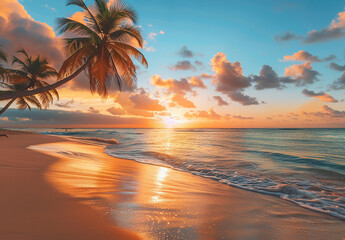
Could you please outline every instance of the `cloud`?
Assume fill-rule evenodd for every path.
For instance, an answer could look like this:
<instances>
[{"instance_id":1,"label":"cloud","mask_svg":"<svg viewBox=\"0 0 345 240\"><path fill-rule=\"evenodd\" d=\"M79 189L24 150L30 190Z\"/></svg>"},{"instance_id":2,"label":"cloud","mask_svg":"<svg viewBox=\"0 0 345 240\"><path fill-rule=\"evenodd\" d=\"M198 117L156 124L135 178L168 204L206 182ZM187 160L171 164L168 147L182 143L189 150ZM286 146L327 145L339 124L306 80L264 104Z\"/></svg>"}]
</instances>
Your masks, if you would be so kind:
<instances>
[{"instance_id":1,"label":"cloud","mask_svg":"<svg viewBox=\"0 0 345 240\"><path fill-rule=\"evenodd\" d=\"M213 100L214 98L217 102L218 106L227 106L230 104L224 100L219 96L213 96Z\"/></svg>"},{"instance_id":2,"label":"cloud","mask_svg":"<svg viewBox=\"0 0 345 240\"><path fill-rule=\"evenodd\" d=\"M202 118L207 119L220 119L221 117L221 115L217 114L212 107L207 111L202 110L200 111L194 111L186 112L184 115L185 118L192 119Z\"/></svg>"},{"instance_id":3,"label":"cloud","mask_svg":"<svg viewBox=\"0 0 345 240\"><path fill-rule=\"evenodd\" d=\"M52 28L48 25L34 20L17 0L0 0L0 45L2 45L8 54L13 54L18 50L25 48L29 53L34 55L39 54L47 58L55 67L59 67L64 59L63 47L59 38L57 38Z\"/></svg>"},{"instance_id":4,"label":"cloud","mask_svg":"<svg viewBox=\"0 0 345 240\"><path fill-rule=\"evenodd\" d=\"M8 117L0 117L0 121L8 121L9 120Z\"/></svg>"},{"instance_id":5,"label":"cloud","mask_svg":"<svg viewBox=\"0 0 345 240\"><path fill-rule=\"evenodd\" d=\"M277 73L268 65L263 65L261 70L259 76L256 75L252 76L252 81L256 83L255 88L255 89L260 90L272 88L280 89L284 86L280 83L285 80L287 79L284 77L279 77Z\"/></svg>"},{"instance_id":6,"label":"cloud","mask_svg":"<svg viewBox=\"0 0 345 240\"><path fill-rule=\"evenodd\" d=\"M336 63L332 62L333 63L329 63L331 64L329 65L331 69L333 69L337 71L345 71L345 65L340 65Z\"/></svg>"},{"instance_id":7,"label":"cloud","mask_svg":"<svg viewBox=\"0 0 345 240\"><path fill-rule=\"evenodd\" d=\"M155 38L157 35L157 33L155 33L151 32L148 37L148 39L153 40L155 40Z\"/></svg>"},{"instance_id":8,"label":"cloud","mask_svg":"<svg viewBox=\"0 0 345 240\"><path fill-rule=\"evenodd\" d=\"M125 110L121 108L111 107L112 108L108 108L107 111L108 112L113 115L125 115L126 113L126 111Z\"/></svg>"},{"instance_id":9,"label":"cloud","mask_svg":"<svg viewBox=\"0 0 345 240\"><path fill-rule=\"evenodd\" d=\"M175 93L184 94L187 92L191 92L193 87L194 88L206 88L206 87L202 80L196 76L189 77L189 81L187 78L181 78L180 80L170 79L170 78L166 80L162 79L161 76L157 75L153 75L150 80L151 84L157 87L166 89L169 93Z\"/></svg>"},{"instance_id":10,"label":"cloud","mask_svg":"<svg viewBox=\"0 0 345 240\"><path fill-rule=\"evenodd\" d=\"M89 107L88 111L93 114L99 114L100 112L101 111L97 110L93 107Z\"/></svg>"},{"instance_id":11,"label":"cloud","mask_svg":"<svg viewBox=\"0 0 345 240\"><path fill-rule=\"evenodd\" d=\"M145 93L137 93L119 92L115 98L115 102L119 104L127 115L134 115L146 117L153 117L154 113L153 112L166 110L166 108L160 104L158 100L154 99L151 98L149 94ZM114 114L114 108L111 113ZM107 111L109 112L109 108Z\"/></svg>"},{"instance_id":12,"label":"cloud","mask_svg":"<svg viewBox=\"0 0 345 240\"><path fill-rule=\"evenodd\" d=\"M309 97L317 98L322 102L337 102L339 101L335 99L330 95L324 92L320 92L316 93L316 92L305 89L301 92L305 95Z\"/></svg>"},{"instance_id":13,"label":"cloud","mask_svg":"<svg viewBox=\"0 0 345 240\"><path fill-rule=\"evenodd\" d=\"M191 87L195 87L203 89L206 89L207 88L203 81L200 77L196 76L192 76L192 78L191 76L189 82L191 86Z\"/></svg>"},{"instance_id":14,"label":"cloud","mask_svg":"<svg viewBox=\"0 0 345 240\"><path fill-rule=\"evenodd\" d=\"M345 71L341 76L341 77L334 81L333 84L330 85L330 88L334 90L340 90L345 89Z\"/></svg>"},{"instance_id":15,"label":"cloud","mask_svg":"<svg viewBox=\"0 0 345 240\"><path fill-rule=\"evenodd\" d=\"M62 103L55 103L55 106L63 108L71 108L70 104L71 106L74 102L74 99L71 100L66 101L68 102Z\"/></svg>"},{"instance_id":16,"label":"cloud","mask_svg":"<svg viewBox=\"0 0 345 240\"><path fill-rule=\"evenodd\" d=\"M244 120L251 120L255 118L251 117L246 117L239 115L231 115L232 119L233 118Z\"/></svg>"},{"instance_id":17,"label":"cloud","mask_svg":"<svg viewBox=\"0 0 345 240\"><path fill-rule=\"evenodd\" d=\"M196 107L192 101L188 100L184 94L176 94L176 93L172 96L171 101L172 101L170 105L172 107L179 106L185 108L196 108Z\"/></svg>"},{"instance_id":18,"label":"cloud","mask_svg":"<svg viewBox=\"0 0 345 240\"><path fill-rule=\"evenodd\" d=\"M134 108L137 109L149 111L163 111L167 109L164 106L160 105L159 101L155 99L152 99L148 96L150 95L142 94L134 94L129 97L130 99L134 104Z\"/></svg>"},{"instance_id":19,"label":"cloud","mask_svg":"<svg viewBox=\"0 0 345 240\"><path fill-rule=\"evenodd\" d=\"M288 41L293 40L299 40L303 37L299 36L297 36L297 35L288 31L284 33L279 35L275 36L275 40L278 42Z\"/></svg>"},{"instance_id":20,"label":"cloud","mask_svg":"<svg viewBox=\"0 0 345 240\"><path fill-rule=\"evenodd\" d=\"M196 53L189 49L188 48L187 46L183 46L178 50L177 54L182 57L187 58L192 58L196 56Z\"/></svg>"},{"instance_id":21,"label":"cloud","mask_svg":"<svg viewBox=\"0 0 345 240\"><path fill-rule=\"evenodd\" d=\"M158 33L162 35L166 33L162 30Z\"/></svg>"},{"instance_id":22,"label":"cloud","mask_svg":"<svg viewBox=\"0 0 345 240\"><path fill-rule=\"evenodd\" d=\"M194 72L196 69L196 68L190 61L186 60L182 61L179 61L174 65L168 67L170 70L179 71L193 70Z\"/></svg>"},{"instance_id":23,"label":"cloud","mask_svg":"<svg viewBox=\"0 0 345 240\"><path fill-rule=\"evenodd\" d=\"M230 63L226 58L226 54L219 52L211 60L211 64L212 68L216 75L212 82L216 87L216 91L226 94L232 101L238 102L243 105L254 105L259 104L256 98L248 96L243 93L243 90L251 85L251 79L243 76L242 71L242 67L240 62L236 62Z\"/></svg>"},{"instance_id":24,"label":"cloud","mask_svg":"<svg viewBox=\"0 0 345 240\"><path fill-rule=\"evenodd\" d=\"M314 43L325 42L345 37L345 11L338 13L338 16L334 19L332 21L328 26L319 30L313 30L309 32L304 36L298 36L293 33L288 33L290 32L284 33L286 34L276 36L276 40L281 41L297 40L301 40L303 44L310 44Z\"/></svg>"},{"instance_id":25,"label":"cloud","mask_svg":"<svg viewBox=\"0 0 345 240\"><path fill-rule=\"evenodd\" d=\"M191 91L191 87L187 79L185 78L180 79L182 80L169 79L165 80L163 79L158 75L153 75L150 81L151 84L157 87L164 88L171 92L176 93L182 93L186 92Z\"/></svg>"},{"instance_id":26,"label":"cloud","mask_svg":"<svg viewBox=\"0 0 345 240\"><path fill-rule=\"evenodd\" d=\"M318 77L321 74L315 70L313 70L311 64L308 62L299 65L295 64L285 69L285 75L286 77L290 77L293 79L285 79L284 82L287 83L294 83L298 86L302 86L307 84L311 84L319 80Z\"/></svg>"},{"instance_id":27,"label":"cloud","mask_svg":"<svg viewBox=\"0 0 345 240\"><path fill-rule=\"evenodd\" d=\"M336 59L336 56L334 55L333 54L325 58L321 59L318 57L313 55L306 51L301 50L295 53L291 56L284 56L284 57L283 61L287 62L288 61L294 61L311 62L315 62L328 61Z\"/></svg>"},{"instance_id":28,"label":"cloud","mask_svg":"<svg viewBox=\"0 0 345 240\"><path fill-rule=\"evenodd\" d=\"M329 118L333 118L337 119L341 118L341 119L345 117L345 111L341 111L333 109L330 107L326 105L324 105L321 107L321 111L315 112L304 112L301 114L308 117Z\"/></svg>"},{"instance_id":29,"label":"cloud","mask_svg":"<svg viewBox=\"0 0 345 240\"><path fill-rule=\"evenodd\" d=\"M49 110L41 111L37 109L32 109L32 111L23 111L16 109L8 109L5 114L9 121L6 126L10 126L14 127L18 126L61 127L153 127L157 126L158 122L154 119L148 118L116 116L107 115L101 114L95 114L73 111ZM20 121L20 119L30 119L26 121Z\"/></svg>"}]
</instances>

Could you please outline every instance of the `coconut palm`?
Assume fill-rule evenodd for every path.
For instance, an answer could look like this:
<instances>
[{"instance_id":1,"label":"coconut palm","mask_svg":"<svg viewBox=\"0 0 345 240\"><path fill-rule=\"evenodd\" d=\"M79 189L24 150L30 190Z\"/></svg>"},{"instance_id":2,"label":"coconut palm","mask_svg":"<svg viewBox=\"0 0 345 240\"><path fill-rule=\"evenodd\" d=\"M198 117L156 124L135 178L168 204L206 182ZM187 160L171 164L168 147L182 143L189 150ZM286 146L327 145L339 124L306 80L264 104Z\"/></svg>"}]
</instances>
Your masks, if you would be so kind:
<instances>
[{"instance_id":1,"label":"coconut palm","mask_svg":"<svg viewBox=\"0 0 345 240\"><path fill-rule=\"evenodd\" d=\"M59 72L60 81L45 87L33 90L25 91L18 94L4 94L0 95L0 100L10 99L19 96L28 96L56 88L68 82L85 70L88 75L91 93L96 92L103 97L107 96L109 86L114 81L120 90L125 86L130 87L134 86L136 81L136 68L131 58L133 57L147 67L147 62L143 54L134 47L131 43L135 43L140 49L143 45L143 38L138 27L134 26L137 21L137 17L135 11L128 5L118 1L111 6L107 6L106 0L95 0L95 6L92 10L88 8L83 0L69 0L67 5L75 5L83 9L84 17L84 21L80 22L69 18L64 18L58 19L58 28L60 33L68 33L65 35L74 36L64 39L66 50L69 56L63 64Z\"/></svg>"},{"instance_id":2,"label":"coconut palm","mask_svg":"<svg viewBox=\"0 0 345 240\"><path fill-rule=\"evenodd\" d=\"M21 50L17 52L24 56L22 60L18 57L14 56L12 64L17 67L14 69L6 69L6 75L5 80L9 84L2 83L2 86L8 90L6 91L1 91L1 94L15 94L20 93L27 90L33 89L37 89L45 87L49 85L45 80L58 75L55 69L49 65L46 59L40 57L39 55L35 58L29 56L25 50ZM27 103L31 103L35 105L39 108L48 108L49 104L53 103L53 97L59 98L58 92L54 89L48 91L39 93L35 95L25 96L16 98L12 98L0 112L0 114L7 110L10 105L17 100L17 105L18 103L20 109L24 109L28 108L31 109Z\"/></svg>"},{"instance_id":3,"label":"coconut palm","mask_svg":"<svg viewBox=\"0 0 345 240\"><path fill-rule=\"evenodd\" d=\"M0 76L3 76L4 75L6 71L2 64L3 63L7 62L7 56L3 50L1 46L0 49Z\"/></svg>"},{"instance_id":4,"label":"coconut palm","mask_svg":"<svg viewBox=\"0 0 345 240\"><path fill-rule=\"evenodd\" d=\"M34 104L37 108L42 109L42 105L35 95L31 96L21 97L14 99L10 100L0 111L0 115L4 113L15 101L19 109L24 110L27 108L31 111L31 107L30 104ZM22 83L10 84L5 83L1 82L0 85L1 86L7 90L5 91L11 93L11 92L15 93L23 91L27 89L27 83L23 82Z\"/></svg>"}]
</instances>

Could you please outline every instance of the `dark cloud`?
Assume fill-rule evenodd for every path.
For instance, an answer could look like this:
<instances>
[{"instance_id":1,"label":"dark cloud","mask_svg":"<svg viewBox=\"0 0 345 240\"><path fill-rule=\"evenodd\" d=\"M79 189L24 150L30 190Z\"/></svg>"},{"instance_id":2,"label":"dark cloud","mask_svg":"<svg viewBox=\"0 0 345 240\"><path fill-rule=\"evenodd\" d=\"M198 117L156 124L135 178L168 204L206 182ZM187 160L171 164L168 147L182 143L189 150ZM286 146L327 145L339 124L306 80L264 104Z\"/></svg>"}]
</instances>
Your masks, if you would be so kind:
<instances>
[{"instance_id":1,"label":"dark cloud","mask_svg":"<svg viewBox=\"0 0 345 240\"><path fill-rule=\"evenodd\" d=\"M317 98L322 102L337 102L339 101L335 99L330 95L322 91L323 92L316 92L305 89L301 92L305 95L309 97Z\"/></svg>"},{"instance_id":2,"label":"dark cloud","mask_svg":"<svg viewBox=\"0 0 345 240\"><path fill-rule=\"evenodd\" d=\"M74 99L70 100L64 103L55 103L55 106L63 108L71 108L71 106L74 102Z\"/></svg>"},{"instance_id":3,"label":"dark cloud","mask_svg":"<svg viewBox=\"0 0 345 240\"><path fill-rule=\"evenodd\" d=\"M244 120L251 120L255 118L251 117L246 117L239 115L231 115L232 119L233 118Z\"/></svg>"},{"instance_id":4,"label":"dark cloud","mask_svg":"<svg viewBox=\"0 0 345 240\"><path fill-rule=\"evenodd\" d=\"M296 34L289 32L284 33L286 34L279 35L275 37L276 41L281 41L300 40L305 44L309 44L322 42L326 42L332 40L339 39L345 37L345 11L341 12L339 12L337 17L334 19L332 21L328 26L319 30L313 30L309 32L304 36L297 36Z\"/></svg>"},{"instance_id":5,"label":"dark cloud","mask_svg":"<svg viewBox=\"0 0 345 240\"><path fill-rule=\"evenodd\" d=\"M341 77L334 81L333 84L330 85L330 88L334 90L340 90L345 89L345 71L341 76Z\"/></svg>"},{"instance_id":6,"label":"dark cloud","mask_svg":"<svg viewBox=\"0 0 345 240\"><path fill-rule=\"evenodd\" d=\"M323 28L325 29L318 30L314 30L310 32L308 32L307 36L303 38L302 42L306 44L308 44L320 42L326 42L331 40L343 38L345 36L344 29L345 28Z\"/></svg>"},{"instance_id":7,"label":"dark cloud","mask_svg":"<svg viewBox=\"0 0 345 240\"><path fill-rule=\"evenodd\" d=\"M323 105L321 109L321 111L315 112L305 112L301 113L305 116L310 117L326 118L343 119L345 116L345 111L342 111L336 110L326 105Z\"/></svg>"},{"instance_id":8,"label":"dark cloud","mask_svg":"<svg viewBox=\"0 0 345 240\"><path fill-rule=\"evenodd\" d=\"M227 106L230 104L224 100L219 96L213 96L213 100L214 98L217 102L218 106Z\"/></svg>"},{"instance_id":9,"label":"dark cloud","mask_svg":"<svg viewBox=\"0 0 345 240\"><path fill-rule=\"evenodd\" d=\"M196 69L196 68L190 61L186 60L182 61L179 61L174 65L167 67L171 70L178 71L184 71L191 70L195 71Z\"/></svg>"},{"instance_id":10,"label":"dark cloud","mask_svg":"<svg viewBox=\"0 0 345 240\"><path fill-rule=\"evenodd\" d=\"M228 93L229 98L233 101L241 103L243 105L258 105L259 103L256 98L252 97L249 96L244 94L243 92L239 91L232 91Z\"/></svg>"},{"instance_id":11,"label":"dark cloud","mask_svg":"<svg viewBox=\"0 0 345 240\"><path fill-rule=\"evenodd\" d=\"M93 114L98 114L101 112L93 107L89 107L88 111Z\"/></svg>"},{"instance_id":12,"label":"dark cloud","mask_svg":"<svg viewBox=\"0 0 345 240\"><path fill-rule=\"evenodd\" d=\"M152 119L133 117L119 117L107 115L86 113L74 111L48 110L41 111L41 110L34 109L31 111L23 111L15 109L8 109L4 115L9 119L1 125L11 127L19 126L60 127L100 127L104 126L113 127L154 127L158 123L156 120Z\"/></svg>"},{"instance_id":13,"label":"dark cloud","mask_svg":"<svg viewBox=\"0 0 345 240\"><path fill-rule=\"evenodd\" d=\"M345 71L345 65L340 65L336 63L332 62L332 64L331 62L329 66L332 70L333 69L337 71Z\"/></svg>"},{"instance_id":14,"label":"dark cloud","mask_svg":"<svg viewBox=\"0 0 345 240\"><path fill-rule=\"evenodd\" d=\"M255 88L255 89L260 90L272 88L280 89L283 87L281 83L283 80L284 82L285 77L279 77L277 73L268 65L263 65L261 70L259 76L256 75L252 76L252 80L256 83Z\"/></svg>"},{"instance_id":15,"label":"dark cloud","mask_svg":"<svg viewBox=\"0 0 345 240\"><path fill-rule=\"evenodd\" d=\"M186 58L191 58L195 57L196 54L186 46L182 46L177 53L180 56Z\"/></svg>"},{"instance_id":16,"label":"dark cloud","mask_svg":"<svg viewBox=\"0 0 345 240\"><path fill-rule=\"evenodd\" d=\"M290 32L285 32L285 33L275 36L275 40L278 42L288 41L293 40L300 40L302 37Z\"/></svg>"}]
</instances>

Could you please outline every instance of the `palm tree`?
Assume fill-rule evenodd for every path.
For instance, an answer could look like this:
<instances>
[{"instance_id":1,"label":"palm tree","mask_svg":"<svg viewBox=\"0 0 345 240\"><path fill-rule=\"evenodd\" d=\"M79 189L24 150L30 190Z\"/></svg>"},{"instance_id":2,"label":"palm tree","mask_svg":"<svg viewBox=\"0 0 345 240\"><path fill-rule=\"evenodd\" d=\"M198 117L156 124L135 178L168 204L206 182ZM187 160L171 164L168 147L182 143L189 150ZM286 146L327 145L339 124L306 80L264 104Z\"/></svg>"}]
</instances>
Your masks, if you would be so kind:
<instances>
[{"instance_id":1,"label":"palm tree","mask_svg":"<svg viewBox=\"0 0 345 240\"><path fill-rule=\"evenodd\" d=\"M60 33L66 33L76 37L66 38L64 39L66 51L70 55L63 64L59 72L59 81L45 87L32 90L28 90L15 94L0 94L0 100L5 100L20 96L28 96L54 89L68 82L85 70L87 71L90 85L90 89L92 93L96 92L103 97L107 96L109 86L112 82L116 83L121 91L123 85L130 87L135 86L136 76L136 68L131 58L132 56L147 67L147 62L143 54L130 44L134 40L141 49L143 46L143 38L138 27L134 26L137 21L137 17L135 11L129 6L119 1L108 8L106 0L95 0L95 10L91 11L86 5L84 0L69 0L67 5L76 5L83 9L85 19L84 23L67 18L58 19L58 28Z\"/></svg>"},{"instance_id":2,"label":"palm tree","mask_svg":"<svg viewBox=\"0 0 345 240\"><path fill-rule=\"evenodd\" d=\"M5 69L1 63L3 62L7 62L7 56L3 50L1 46L0 49L0 76L4 76L2 75L5 74L6 70Z\"/></svg>"},{"instance_id":3,"label":"palm tree","mask_svg":"<svg viewBox=\"0 0 345 240\"><path fill-rule=\"evenodd\" d=\"M24 110L25 110L27 107L30 111L31 109L30 103L31 104L35 105L37 108L42 109L42 105L35 95L31 96L21 97L15 99L15 98L9 101L0 111L0 115L3 114L15 101L17 104L19 109ZM26 90L27 88L27 83L21 83L11 84L3 83L4 82L0 83L1 86L7 89L6 93L7 92L14 92L14 93Z\"/></svg>"},{"instance_id":4,"label":"palm tree","mask_svg":"<svg viewBox=\"0 0 345 240\"><path fill-rule=\"evenodd\" d=\"M42 59L39 55L35 58L30 57L25 50L21 50L17 52L20 53L24 56L23 60L15 56L14 55L12 64L18 67L15 69L7 69L7 74L5 80L10 84L2 83L2 86L8 90L6 91L2 91L3 94L19 93L29 89L36 89L45 87L49 85L45 80L49 78L58 76L58 74L54 68L49 65L46 59ZM40 109L44 108L48 108L49 104L53 103L53 96L59 98L58 92L54 89L48 91L39 93L34 96L34 95L12 98L0 112L0 114L6 111L13 102L17 100L17 105L18 103L20 109L24 109L28 108L31 109L28 102L34 104Z\"/></svg>"}]
</instances>

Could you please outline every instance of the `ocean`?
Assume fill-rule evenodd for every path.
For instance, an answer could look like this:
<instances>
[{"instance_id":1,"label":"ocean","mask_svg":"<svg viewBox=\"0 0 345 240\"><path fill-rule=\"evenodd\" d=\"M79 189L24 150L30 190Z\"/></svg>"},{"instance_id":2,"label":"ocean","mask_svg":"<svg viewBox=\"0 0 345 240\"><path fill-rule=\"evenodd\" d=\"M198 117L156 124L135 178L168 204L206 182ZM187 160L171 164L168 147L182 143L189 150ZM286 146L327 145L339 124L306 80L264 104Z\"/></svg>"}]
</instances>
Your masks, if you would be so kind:
<instances>
[{"instance_id":1,"label":"ocean","mask_svg":"<svg viewBox=\"0 0 345 240\"><path fill-rule=\"evenodd\" d=\"M218 181L218 182L251 191L273 195L292 202L302 207L332 215L345 220L345 129L66 129L28 129L42 134L59 135L92 139L107 144L104 152L111 156L136 161L145 164L150 164L168 167Z\"/></svg>"}]
</instances>

